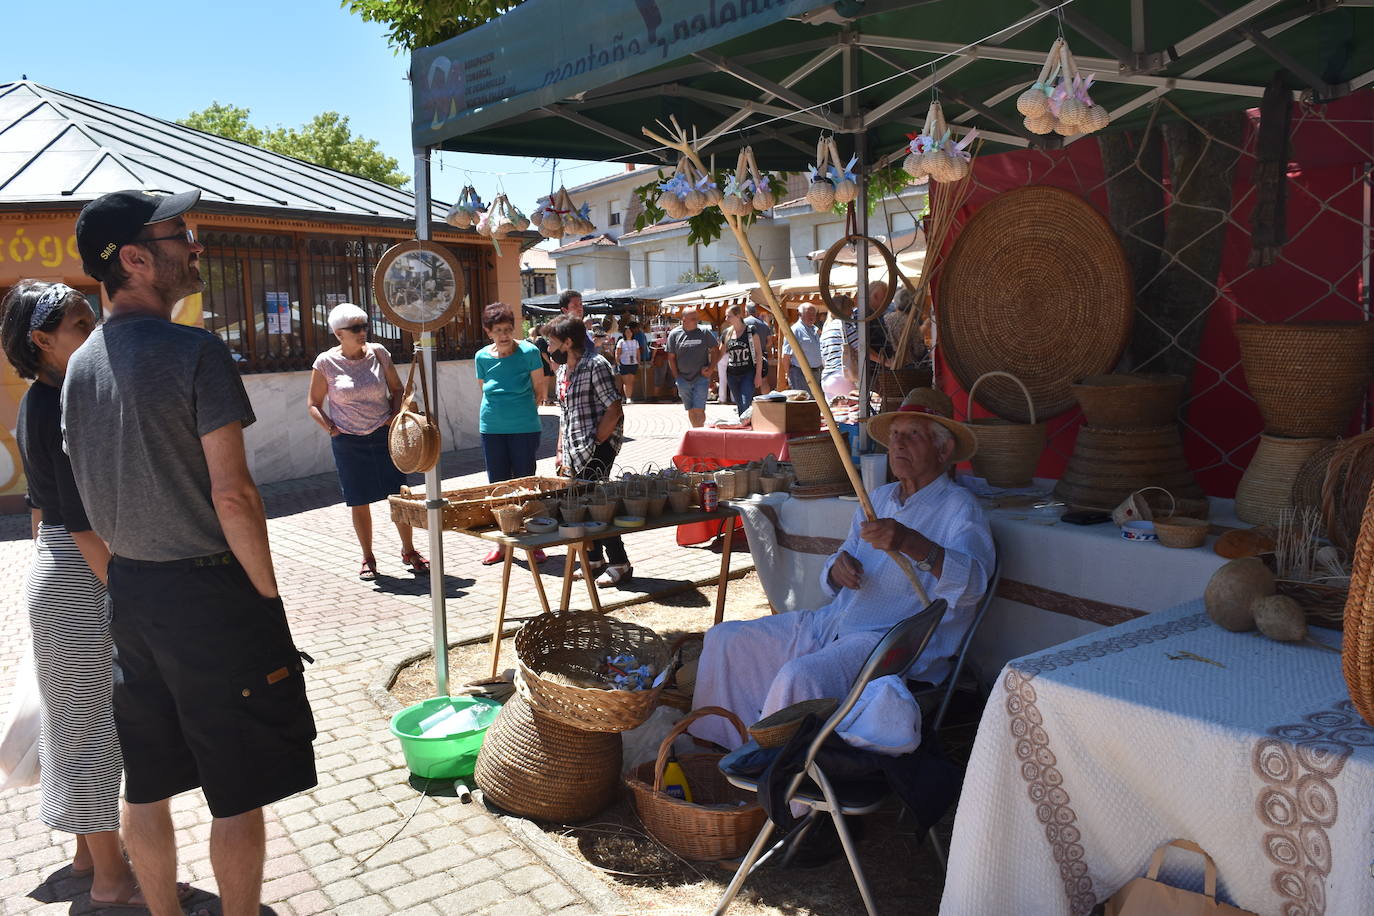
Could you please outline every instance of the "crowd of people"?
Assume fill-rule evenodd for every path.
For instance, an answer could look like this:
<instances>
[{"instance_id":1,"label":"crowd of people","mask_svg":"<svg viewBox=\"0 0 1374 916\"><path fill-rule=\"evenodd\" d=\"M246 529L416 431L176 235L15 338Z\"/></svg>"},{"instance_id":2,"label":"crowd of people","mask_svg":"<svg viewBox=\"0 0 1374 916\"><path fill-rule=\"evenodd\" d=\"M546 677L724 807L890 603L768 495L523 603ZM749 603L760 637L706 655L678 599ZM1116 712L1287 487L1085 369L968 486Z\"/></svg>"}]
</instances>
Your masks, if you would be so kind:
<instances>
[{"instance_id":1,"label":"crowd of people","mask_svg":"<svg viewBox=\"0 0 1374 916\"><path fill-rule=\"evenodd\" d=\"M109 311L103 322L85 295L61 283L22 280L0 302L0 343L19 377L34 380L22 401L17 437L29 488L34 549L25 589L42 712L40 762L43 824L77 837L71 875L89 876L94 906L145 906L157 916L178 915L192 890L176 880L177 849L168 800L200 787L212 815L211 858L226 916L258 913L265 847L263 806L315 786L314 723L303 674L310 658L293 640L273 568L263 503L248 467L243 431L256 417L230 351L217 335L170 320L177 302L202 289L199 242L185 221L200 192L166 195L128 191L105 195L83 208L75 232L84 270L104 288ZM940 651L952 645L986 579L992 543L974 509L943 472L967 454L971 437L944 404L913 391L909 412L874 418L873 436L888 447L897 483L873 495L884 519L856 525L827 568L826 587L836 600L815 612L716 627L707 638L697 699L756 717L806 694L836 690L893 615L911 610L912 595L888 564L884 551L907 553L952 607ZM554 456L558 473L584 480L606 480L617 460L640 366L654 355L637 321L588 321L578 292L562 295L559 314L521 338L516 311L500 301L485 306L481 323L491 342L473 360L482 395L478 426L489 482L533 476L543 432L538 407L552 402L560 409ZM377 579L371 506L399 490L406 478L391 461L386 434L405 391L388 349L368 340L369 315L355 304L341 303L327 317L337 343L313 363L305 408L329 438L340 488L362 555L360 579ZM770 384L768 311L734 305L718 335L688 306L662 346L665 361L691 426L703 425L713 369L722 371L721 391L743 415ZM803 387L802 363L826 379L853 380L852 321L818 324L815 306L804 305L792 330L799 349L781 348L781 374L791 387ZM592 540L589 567L600 587L621 586L634 572L621 537ZM396 521L402 564L417 574L429 568L408 525Z\"/></svg>"}]
</instances>

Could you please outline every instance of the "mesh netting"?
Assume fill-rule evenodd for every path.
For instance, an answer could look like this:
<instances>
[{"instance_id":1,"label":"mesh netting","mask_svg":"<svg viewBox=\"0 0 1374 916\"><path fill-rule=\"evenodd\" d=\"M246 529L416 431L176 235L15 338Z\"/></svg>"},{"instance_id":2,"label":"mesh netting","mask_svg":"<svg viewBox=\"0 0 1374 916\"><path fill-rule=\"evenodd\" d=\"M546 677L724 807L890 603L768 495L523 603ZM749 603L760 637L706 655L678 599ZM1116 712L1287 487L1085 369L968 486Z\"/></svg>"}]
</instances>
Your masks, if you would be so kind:
<instances>
[{"instance_id":1,"label":"mesh netting","mask_svg":"<svg viewBox=\"0 0 1374 916\"><path fill-rule=\"evenodd\" d=\"M975 163L972 193L958 219L962 223L997 193L1028 184L1050 184L1080 194L1105 214L1109 212L1108 182L1132 183L1147 201L1153 192L1159 204L1113 221L1126 249L1136 246L1136 317L1132 343L1118 368L1123 371L1176 371L1180 360L1191 382L1179 413L1189 464L1208 494L1231 496L1258 443L1264 424L1247 388L1233 327L1236 322L1358 321L1368 319L1369 164L1374 158L1374 92L1364 91L1327 106L1293 105L1287 158L1285 239L1267 266L1251 266L1253 210L1261 200L1260 112L1252 110L1234 124L1232 139L1219 135L1214 122L1193 121L1164 99L1156 100L1151 125L1168 121L1192 126L1193 166L1182 175L1172 171L1168 143L1152 145L1137 131L1131 153L1104 157L1096 137L1079 138L1057 151L1030 150L980 157ZM1207 238L1165 238L1169 221L1198 217L1188 208L1206 210L1221 218L1213 232L1225 232L1216 275L1206 276L1193 266ZM1049 421L1049 444L1038 473L1058 478L1072 450L1082 414L1074 409ZM1145 307L1165 283L1185 288L1181 295L1190 301L1187 318L1175 328L1164 327ZM1215 193L1227 164L1235 163L1231 196ZM1368 399L1349 431L1366 428L1369 421ZM941 385L952 394L960 385L945 365ZM1225 202L1221 207L1204 201L1208 196ZM1105 159L1118 163L1109 174ZM1162 157L1163 169L1149 167Z\"/></svg>"}]
</instances>

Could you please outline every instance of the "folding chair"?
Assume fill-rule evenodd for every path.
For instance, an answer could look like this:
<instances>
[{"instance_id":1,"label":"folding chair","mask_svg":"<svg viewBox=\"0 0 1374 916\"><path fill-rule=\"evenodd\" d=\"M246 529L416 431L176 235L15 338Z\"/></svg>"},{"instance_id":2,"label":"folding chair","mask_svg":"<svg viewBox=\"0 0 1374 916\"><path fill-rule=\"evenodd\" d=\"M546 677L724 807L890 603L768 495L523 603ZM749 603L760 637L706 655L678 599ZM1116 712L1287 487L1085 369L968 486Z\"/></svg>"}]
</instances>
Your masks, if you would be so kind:
<instances>
[{"instance_id":1,"label":"folding chair","mask_svg":"<svg viewBox=\"0 0 1374 916\"><path fill-rule=\"evenodd\" d=\"M724 914L749 875L781 846L791 840L794 848L820 813L828 813L831 817L868 913L872 916L877 914L872 894L859 863L856 848L840 815L863 815L877 810L887 798L888 791L866 790L861 797L842 798L815 760L823 744L855 705L867 683L884 676L904 673L925 649L947 609L946 600L938 599L924 610L893 626L873 649L845 699L824 723L807 748L803 769L790 781L783 803L797 802L811 809L803 823L763 853L776 826L772 820L766 822L742 862L714 912L718 916ZM759 779L725 772L727 779L737 787L754 792L758 790ZM799 791L806 778L811 779L821 792Z\"/></svg>"}]
</instances>

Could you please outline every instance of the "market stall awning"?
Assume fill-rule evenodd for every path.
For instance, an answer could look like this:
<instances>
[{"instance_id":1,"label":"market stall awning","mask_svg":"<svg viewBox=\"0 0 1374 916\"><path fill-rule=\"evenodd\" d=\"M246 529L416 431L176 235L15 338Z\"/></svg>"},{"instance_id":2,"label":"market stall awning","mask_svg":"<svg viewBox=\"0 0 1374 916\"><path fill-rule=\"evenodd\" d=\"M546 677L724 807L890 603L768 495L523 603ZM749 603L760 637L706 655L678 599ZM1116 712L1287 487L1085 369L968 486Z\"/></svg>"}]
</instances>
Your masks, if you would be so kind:
<instances>
[{"instance_id":1,"label":"market stall awning","mask_svg":"<svg viewBox=\"0 0 1374 916\"><path fill-rule=\"evenodd\" d=\"M703 289L714 286L711 282L693 282L609 290L583 290L582 297L584 312L602 314L622 311L647 302L656 302L670 297ZM522 307L525 313L543 315L558 314L560 294L549 294L522 299Z\"/></svg>"},{"instance_id":2,"label":"market stall awning","mask_svg":"<svg viewBox=\"0 0 1374 916\"><path fill-rule=\"evenodd\" d=\"M868 150L891 156L921 124L936 86L955 133L976 127L985 139L1010 147L1061 145L1062 137L1029 135L1015 109L1016 96L1036 79L1047 51L1062 28L1083 72L1096 74L1092 97L1112 111L1114 128L1141 122L1161 95L1190 116L1255 105L1277 71L1288 88L1320 102L1374 83L1374 5L1366 0L847 0L834 3L791 0L601 0L594 15L562 0L528 0L496 20L412 55L413 136L416 146L496 154L656 162L670 158L641 135L641 127L672 116L704 137L720 137L706 152L724 154L750 143L764 168L801 169L813 160L817 134L863 135Z\"/></svg>"},{"instance_id":3,"label":"market stall awning","mask_svg":"<svg viewBox=\"0 0 1374 916\"><path fill-rule=\"evenodd\" d=\"M752 292L760 287L757 283L735 283L690 292L663 299L659 304L660 312L675 313L689 305L704 309L715 310L735 304L745 304L750 301ZM775 281L772 286L785 306L794 307L803 302L821 303L819 273L810 273ZM852 266L838 265L831 272L831 289L838 292L853 293L857 284L857 269ZM898 268L904 276L913 281L918 277L925 258L925 250L901 252L897 257ZM880 260L870 269L869 278L870 282L891 280Z\"/></svg>"}]
</instances>

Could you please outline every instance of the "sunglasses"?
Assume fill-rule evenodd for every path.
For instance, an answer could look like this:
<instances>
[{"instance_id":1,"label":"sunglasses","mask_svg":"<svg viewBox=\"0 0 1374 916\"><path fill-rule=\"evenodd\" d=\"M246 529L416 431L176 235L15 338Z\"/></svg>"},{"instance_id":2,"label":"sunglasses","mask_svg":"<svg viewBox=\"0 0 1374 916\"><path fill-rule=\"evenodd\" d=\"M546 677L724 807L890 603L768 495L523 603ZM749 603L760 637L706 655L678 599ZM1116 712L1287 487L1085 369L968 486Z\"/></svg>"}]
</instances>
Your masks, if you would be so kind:
<instances>
[{"instance_id":1,"label":"sunglasses","mask_svg":"<svg viewBox=\"0 0 1374 916\"><path fill-rule=\"evenodd\" d=\"M356 333L365 333L368 329L368 323L358 323L352 325L346 326L340 329Z\"/></svg>"},{"instance_id":2,"label":"sunglasses","mask_svg":"<svg viewBox=\"0 0 1374 916\"><path fill-rule=\"evenodd\" d=\"M193 229L188 228L183 231L176 234L167 236L135 239L132 244L141 244L154 242L171 241L183 241L191 245L196 244L196 237Z\"/></svg>"}]
</instances>

